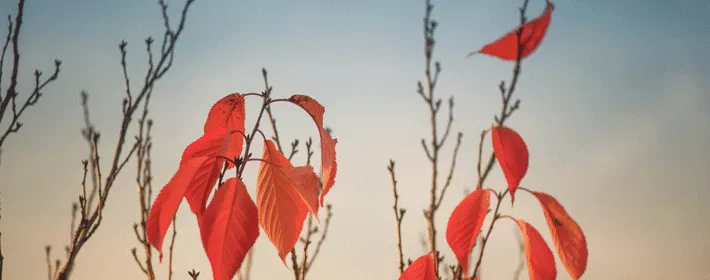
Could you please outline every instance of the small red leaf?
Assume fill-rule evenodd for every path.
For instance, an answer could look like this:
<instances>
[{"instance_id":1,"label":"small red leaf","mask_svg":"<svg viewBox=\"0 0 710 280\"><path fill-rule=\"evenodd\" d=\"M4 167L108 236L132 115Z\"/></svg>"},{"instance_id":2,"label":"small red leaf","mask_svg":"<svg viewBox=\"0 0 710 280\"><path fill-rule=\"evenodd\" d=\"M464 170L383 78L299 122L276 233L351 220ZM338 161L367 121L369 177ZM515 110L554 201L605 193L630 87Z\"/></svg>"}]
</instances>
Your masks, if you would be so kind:
<instances>
[{"instance_id":1,"label":"small red leaf","mask_svg":"<svg viewBox=\"0 0 710 280\"><path fill-rule=\"evenodd\" d=\"M243 137L245 129L245 107L244 96L237 93L233 93L221 99L214 104L209 113L204 128L204 133L221 128L226 128L230 136L229 145L225 157L231 159L238 158L242 152L243 144ZM231 169L234 165L230 162L227 167Z\"/></svg>"},{"instance_id":2,"label":"small red leaf","mask_svg":"<svg viewBox=\"0 0 710 280\"><path fill-rule=\"evenodd\" d=\"M520 41L522 49L521 52L521 59L527 57L535 51L544 38L551 19L551 14L554 9L554 4L548 1L545 11L538 17L522 26L522 31ZM497 57L503 60L515 61L518 57L518 37L517 33L520 27L517 27L492 43L484 46L477 52L470 53L469 56L478 53L486 54L492 56Z\"/></svg>"},{"instance_id":3,"label":"small red leaf","mask_svg":"<svg viewBox=\"0 0 710 280\"><path fill-rule=\"evenodd\" d=\"M256 206L250 197L243 182L236 178L230 178L216 192L210 204L202 216L198 216L198 219L203 246L210 261L212 268L214 279L219 280L230 280L239 269L246 255L255 242L259 234L259 230Z\"/></svg>"},{"instance_id":4,"label":"small red leaf","mask_svg":"<svg viewBox=\"0 0 710 280\"><path fill-rule=\"evenodd\" d=\"M437 279L435 272L435 263L436 253L433 252L428 254L421 256L408 266L406 270L400 275L399 280L433 280Z\"/></svg>"},{"instance_id":5,"label":"small red leaf","mask_svg":"<svg viewBox=\"0 0 710 280\"><path fill-rule=\"evenodd\" d=\"M333 139L323 126L323 116L325 111L324 107L311 97L303 95L293 95L288 100L304 109L313 119L318 128L321 142L322 174L323 189L320 196L320 204L322 205L325 196L333 186L337 170L335 146L337 143L337 139Z\"/></svg>"},{"instance_id":6,"label":"small red leaf","mask_svg":"<svg viewBox=\"0 0 710 280\"><path fill-rule=\"evenodd\" d=\"M285 257L294 246L298 240L304 221L309 210L317 217L318 204L317 199L318 179L310 166L298 167L292 167L288 161L276 148L271 140L266 140L262 161L259 168L257 182L257 200L259 223L267 236L276 248L280 257L285 265Z\"/></svg>"},{"instance_id":7,"label":"small red leaf","mask_svg":"<svg viewBox=\"0 0 710 280\"><path fill-rule=\"evenodd\" d=\"M511 199L514 203L515 192L520 182L527 172L529 156L526 144L517 132L509 128L500 126L495 126L491 128L492 132L492 141L494 153L505 176L508 183L508 189L511 195Z\"/></svg>"},{"instance_id":8,"label":"small red leaf","mask_svg":"<svg viewBox=\"0 0 710 280\"><path fill-rule=\"evenodd\" d=\"M572 279L579 279L586 269L588 254L588 250L584 234L579 226L569 215L561 204L553 197L547 194L540 192L532 192L539 201L544 212L552 237L555 247L562 262Z\"/></svg>"},{"instance_id":9,"label":"small red leaf","mask_svg":"<svg viewBox=\"0 0 710 280\"><path fill-rule=\"evenodd\" d=\"M556 270L554 256L544 240L537 230L531 225L523 220L518 220L517 223L520 229L524 238L524 245L529 278L531 280L552 280L556 279Z\"/></svg>"},{"instance_id":10,"label":"small red leaf","mask_svg":"<svg viewBox=\"0 0 710 280\"><path fill-rule=\"evenodd\" d=\"M456 207L453 211L449 219L446 232L446 239L450 247L456 256L459 263L462 267L464 272L468 272L468 258L479 234L489 207L490 199L490 190L477 189L465 197Z\"/></svg>"}]
</instances>

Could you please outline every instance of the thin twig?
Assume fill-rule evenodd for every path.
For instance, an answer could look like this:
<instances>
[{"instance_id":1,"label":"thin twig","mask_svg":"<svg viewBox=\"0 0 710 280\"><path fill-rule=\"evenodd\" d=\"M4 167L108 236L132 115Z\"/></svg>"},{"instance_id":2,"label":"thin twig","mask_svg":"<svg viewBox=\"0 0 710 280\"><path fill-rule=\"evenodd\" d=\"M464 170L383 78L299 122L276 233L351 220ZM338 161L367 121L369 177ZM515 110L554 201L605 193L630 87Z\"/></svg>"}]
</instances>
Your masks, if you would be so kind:
<instances>
[{"instance_id":1,"label":"thin twig","mask_svg":"<svg viewBox=\"0 0 710 280\"><path fill-rule=\"evenodd\" d=\"M397 182L394 169L395 163L391 158L390 162L387 168L390 174L393 188L394 203L393 208L396 220L397 232L397 241L399 261L399 266L400 276L404 271L404 260L402 242L401 226L404 214L406 213L406 209L402 208L399 208L398 204L399 196L397 190Z\"/></svg>"},{"instance_id":2,"label":"thin twig","mask_svg":"<svg viewBox=\"0 0 710 280\"><path fill-rule=\"evenodd\" d=\"M322 232L318 242L317 243L315 249L311 258L306 267L308 271L312 266L316 259L326 239L331 220L333 214L332 213L332 207L331 203L326 205L327 215L324 224Z\"/></svg>"},{"instance_id":3,"label":"thin twig","mask_svg":"<svg viewBox=\"0 0 710 280\"><path fill-rule=\"evenodd\" d=\"M172 280L173 270L173 260L174 246L177 233L176 228L176 216L173 217L172 228L172 232L170 244L169 248L169 252L168 273L168 280Z\"/></svg>"},{"instance_id":4,"label":"thin twig","mask_svg":"<svg viewBox=\"0 0 710 280\"><path fill-rule=\"evenodd\" d=\"M141 143L138 141L132 145L127 153L123 151L128 131L135 112L140 108L144 108L143 122L147 109L147 104L155 84L171 67L176 43L183 30L187 12L194 0L186 0L182 10L180 22L176 30L171 29L168 21L165 2L159 1L166 29L160 54L155 64L149 46L152 41L149 37L146 41L146 49L149 54L149 68L144 85L135 95L131 92L125 71L124 76L126 83L127 97L123 99L122 112L122 118L114 152L111 159L105 181L102 178L98 148L99 133L95 131L88 118L87 94L82 92L82 103L84 107L86 128L82 132L90 147L90 167L95 187L87 199L85 194L80 199L80 205L84 217L75 232L69 250L67 259L56 277L59 280L69 279L77 256L83 246L93 235L99 227L103 218L103 213L112 187L118 175L134 153L138 151ZM126 55L126 43L122 41L119 47L122 62L121 66L124 70ZM147 196L142 196L141 201L150 199L151 191L146 188ZM150 174L146 174L143 183L149 184ZM98 203L95 209L92 202L95 195ZM84 183L81 191L85 193L85 185ZM150 261L150 255L147 255L146 262ZM145 243L145 237L138 239ZM145 150L139 151L142 155ZM138 139L147 141L150 139Z\"/></svg>"}]
</instances>

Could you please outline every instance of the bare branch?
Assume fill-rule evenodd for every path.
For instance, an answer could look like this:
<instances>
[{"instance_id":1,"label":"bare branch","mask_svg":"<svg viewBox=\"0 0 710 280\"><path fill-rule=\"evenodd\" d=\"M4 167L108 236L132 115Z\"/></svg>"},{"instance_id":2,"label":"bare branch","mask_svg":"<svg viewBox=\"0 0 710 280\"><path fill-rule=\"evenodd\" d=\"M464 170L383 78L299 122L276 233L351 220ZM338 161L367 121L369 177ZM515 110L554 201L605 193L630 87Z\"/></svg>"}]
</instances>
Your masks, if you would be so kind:
<instances>
[{"instance_id":1,"label":"bare branch","mask_svg":"<svg viewBox=\"0 0 710 280\"><path fill-rule=\"evenodd\" d=\"M399 266L400 276L404 271L404 260L402 244L401 224L402 224L403 217L406 212L405 208L399 208L398 199L399 201L399 196L397 192L397 182L394 169L395 163L394 161L390 159L390 162L387 168L390 174L393 188L394 203L393 208L395 214L397 230L397 242L399 258Z\"/></svg>"}]
</instances>

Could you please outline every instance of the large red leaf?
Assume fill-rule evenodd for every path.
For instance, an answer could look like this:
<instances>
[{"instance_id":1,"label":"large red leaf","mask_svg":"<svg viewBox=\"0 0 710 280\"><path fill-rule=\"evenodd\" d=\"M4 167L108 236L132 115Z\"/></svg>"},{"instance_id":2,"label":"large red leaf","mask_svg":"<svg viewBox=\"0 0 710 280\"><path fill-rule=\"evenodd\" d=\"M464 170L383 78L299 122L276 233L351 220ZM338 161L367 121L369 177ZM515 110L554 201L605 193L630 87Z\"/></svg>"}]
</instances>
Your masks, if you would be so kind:
<instances>
[{"instance_id":1,"label":"large red leaf","mask_svg":"<svg viewBox=\"0 0 710 280\"><path fill-rule=\"evenodd\" d=\"M406 270L400 275L399 280L436 280L435 267L435 262L436 254L434 252L421 256L408 266Z\"/></svg>"},{"instance_id":2,"label":"large red leaf","mask_svg":"<svg viewBox=\"0 0 710 280\"><path fill-rule=\"evenodd\" d=\"M477 189L466 196L454 209L449 219L446 232L446 239L450 247L456 256L459 263L462 267L464 272L468 272L468 258L479 234L489 207L490 199L490 190Z\"/></svg>"},{"instance_id":3,"label":"large red leaf","mask_svg":"<svg viewBox=\"0 0 710 280\"><path fill-rule=\"evenodd\" d=\"M540 192L532 192L539 201L544 212L552 237L555 247L562 262L572 279L579 279L586 269L588 254L588 250L584 234L579 226L569 215L561 204L553 197L547 194Z\"/></svg>"},{"instance_id":4,"label":"large red leaf","mask_svg":"<svg viewBox=\"0 0 710 280\"><path fill-rule=\"evenodd\" d=\"M322 175L323 188L320 197L320 204L322 205L325 196L333 186L337 170L335 144L337 144L337 139L333 139L323 126L323 116L325 111L324 107L311 97L303 95L293 95L288 100L304 109L313 119L319 130L320 140L321 141Z\"/></svg>"},{"instance_id":5,"label":"large red leaf","mask_svg":"<svg viewBox=\"0 0 710 280\"><path fill-rule=\"evenodd\" d=\"M298 167L292 167L288 160L280 153L271 140L266 140L262 161L259 168L257 182L257 200L259 223L267 236L276 248L280 257L285 265L285 257L297 242L303 226L304 221L309 210L317 217L318 203L317 199L318 179L310 166Z\"/></svg>"},{"instance_id":6,"label":"large red leaf","mask_svg":"<svg viewBox=\"0 0 710 280\"><path fill-rule=\"evenodd\" d=\"M245 107L244 96L238 93L234 93L224 97L215 103L209 112L208 117L204 126L204 132L207 133L212 130L220 128L226 128L230 136L229 146L225 156L230 159L238 158L242 152L243 144L243 137L245 129ZM235 167L230 161L228 168Z\"/></svg>"},{"instance_id":7,"label":"large red leaf","mask_svg":"<svg viewBox=\"0 0 710 280\"><path fill-rule=\"evenodd\" d=\"M214 279L219 280L230 280L239 269L246 255L255 242L259 234L259 230L256 206L250 197L243 182L236 178L230 178L216 192L209 206L202 215L198 217L203 246L211 263Z\"/></svg>"},{"instance_id":8,"label":"large red leaf","mask_svg":"<svg viewBox=\"0 0 710 280\"><path fill-rule=\"evenodd\" d=\"M554 256L544 240L537 230L531 225L523 220L517 220L517 223L521 231L524 238L524 245L529 278L531 280L552 280L556 279L556 270Z\"/></svg>"},{"instance_id":9,"label":"large red leaf","mask_svg":"<svg viewBox=\"0 0 710 280\"><path fill-rule=\"evenodd\" d=\"M543 40L550 22L551 14L554 9L554 4L548 1L544 11L539 17L532 20L523 25L520 41L522 49L521 52L521 58L525 58L534 52ZM518 57L518 40L517 33L520 27L517 27L495 41L481 48L479 51L469 54L469 56L478 53L490 55L504 60L515 61Z\"/></svg>"},{"instance_id":10,"label":"large red leaf","mask_svg":"<svg viewBox=\"0 0 710 280\"><path fill-rule=\"evenodd\" d=\"M162 261L162 244L166 233L189 185L202 165L209 158L201 157L189 159L183 162L172 178L161 190L151 208L146 225L147 241L160 252L160 258Z\"/></svg>"},{"instance_id":11,"label":"large red leaf","mask_svg":"<svg viewBox=\"0 0 710 280\"><path fill-rule=\"evenodd\" d=\"M527 172L529 156L526 144L517 132L509 128L500 126L495 126L491 128L492 132L492 141L494 153L505 176L508 183L508 189L511 195L511 199L514 203L515 191L516 191L520 182Z\"/></svg>"},{"instance_id":12,"label":"large red leaf","mask_svg":"<svg viewBox=\"0 0 710 280\"><path fill-rule=\"evenodd\" d=\"M204 208L203 198L197 195L203 193L208 193L214 185L219 174L217 155L223 153L226 134L226 129L215 129L190 144L185 150L179 168L172 178L161 190L151 208L147 221L146 230L149 243L159 250L162 260L162 245L164 237L184 196L187 196L194 213L201 213Z\"/></svg>"}]
</instances>

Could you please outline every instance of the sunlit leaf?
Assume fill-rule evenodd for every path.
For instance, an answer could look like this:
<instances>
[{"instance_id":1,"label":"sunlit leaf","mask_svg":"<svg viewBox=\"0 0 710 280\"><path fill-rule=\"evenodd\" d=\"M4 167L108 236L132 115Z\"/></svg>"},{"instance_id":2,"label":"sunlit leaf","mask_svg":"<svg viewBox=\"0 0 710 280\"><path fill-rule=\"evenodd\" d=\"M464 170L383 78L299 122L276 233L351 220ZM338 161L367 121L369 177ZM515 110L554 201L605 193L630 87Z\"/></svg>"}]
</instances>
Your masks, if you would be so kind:
<instances>
[{"instance_id":1,"label":"sunlit leaf","mask_svg":"<svg viewBox=\"0 0 710 280\"><path fill-rule=\"evenodd\" d=\"M325 195L330 191L334 183L337 169L335 146L337 143L337 139L333 139L323 126L323 116L325 111L324 107L311 97L303 95L293 95L288 100L304 109L313 119L319 130L321 144L322 176L323 188L320 197L320 203L322 206Z\"/></svg>"},{"instance_id":2,"label":"sunlit leaf","mask_svg":"<svg viewBox=\"0 0 710 280\"><path fill-rule=\"evenodd\" d=\"M421 256L415 260L412 264L408 266L406 270L400 275L399 280L436 280L435 263L436 253L433 252L428 254Z\"/></svg>"},{"instance_id":3,"label":"sunlit leaf","mask_svg":"<svg viewBox=\"0 0 710 280\"><path fill-rule=\"evenodd\" d=\"M526 144L517 132L509 128L500 126L495 126L491 128L492 134L492 141L494 153L508 183L508 189L511 195L511 199L514 203L515 194L520 182L527 172L529 156Z\"/></svg>"},{"instance_id":4,"label":"sunlit leaf","mask_svg":"<svg viewBox=\"0 0 710 280\"><path fill-rule=\"evenodd\" d=\"M266 140L262 161L259 168L257 182L257 202L259 223L267 236L276 248L281 259L285 264L285 257L294 246L298 240L304 221L309 210L317 217L318 203L317 199L318 179L310 166L292 167L286 158L276 148L271 140Z\"/></svg>"},{"instance_id":5,"label":"sunlit leaf","mask_svg":"<svg viewBox=\"0 0 710 280\"><path fill-rule=\"evenodd\" d=\"M544 240L537 230L531 225L523 220L516 220L524 239L524 245L527 267L530 280L552 280L556 279L556 270L554 256Z\"/></svg>"},{"instance_id":6,"label":"sunlit leaf","mask_svg":"<svg viewBox=\"0 0 710 280\"><path fill-rule=\"evenodd\" d=\"M230 178L216 192L209 206L205 211L203 215L198 217L203 246L211 263L214 279L219 280L230 280L239 269L246 255L255 242L259 234L257 210L256 206L249 195L243 182L236 178Z\"/></svg>"},{"instance_id":7,"label":"sunlit leaf","mask_svg":"<svg viewBox=\"0 0 710 280\"><path fill-rule=\"evenodd\" d=\"M242 152L243 144L243 138L245 127L245 107L244 96L237 93L233 93L221 99L214 104L209 113L204 128L204 132L207 133L212 130L221 128L225 128L230 135L228 148L225 156L230 159L238 158ZM235 167L230 161L228 168Z\"/></svg>"},{"instance_id":8,"label":"sunlit leaf","mask_svg":"<svg viewBox=\"0 0 710 280\"><path fill-rule=\"evenodd\" d=\"M526 57L533 53L538 47L544 38L551 19L551 14L554 9L554 4L548 1L545 10L539 17L532 20L523 25L520 39L521 53L521 59ZM517 33L521 27L517 27L495 41L481 48L479 51L470 53L468 56L478 53L486 54L492 56L497 57L503 60L515 61L518 57L518 37Z\"/></svg>"},{"instance_id":9,"label":"sunlit leaf","mask_svg":"<svg viewBox=\"0 0 710 280\"><path fill-rule=\"evenodd\" d=\"M572 279L579 279L586 269L588 254L586 239L582 230L579 226L569 215L562 205L553 197L547 194L540 192L532 192L539 201L544 212L554 245L562 262Z\"/></svg>"},{"instance_id":10,"label":"sunlit leaf","mask_svg":"<svg viewBox=\"0 0 710 280\"><path fill-rule=\"evenodd\" d=\"M490 190L477 189L466 196L454 209L449 219L446 231L446 239L449 245L456 257L464 272L468 271L468 258L479 234L489 207L490 199Z\"/></svg>"}]
</instances>

